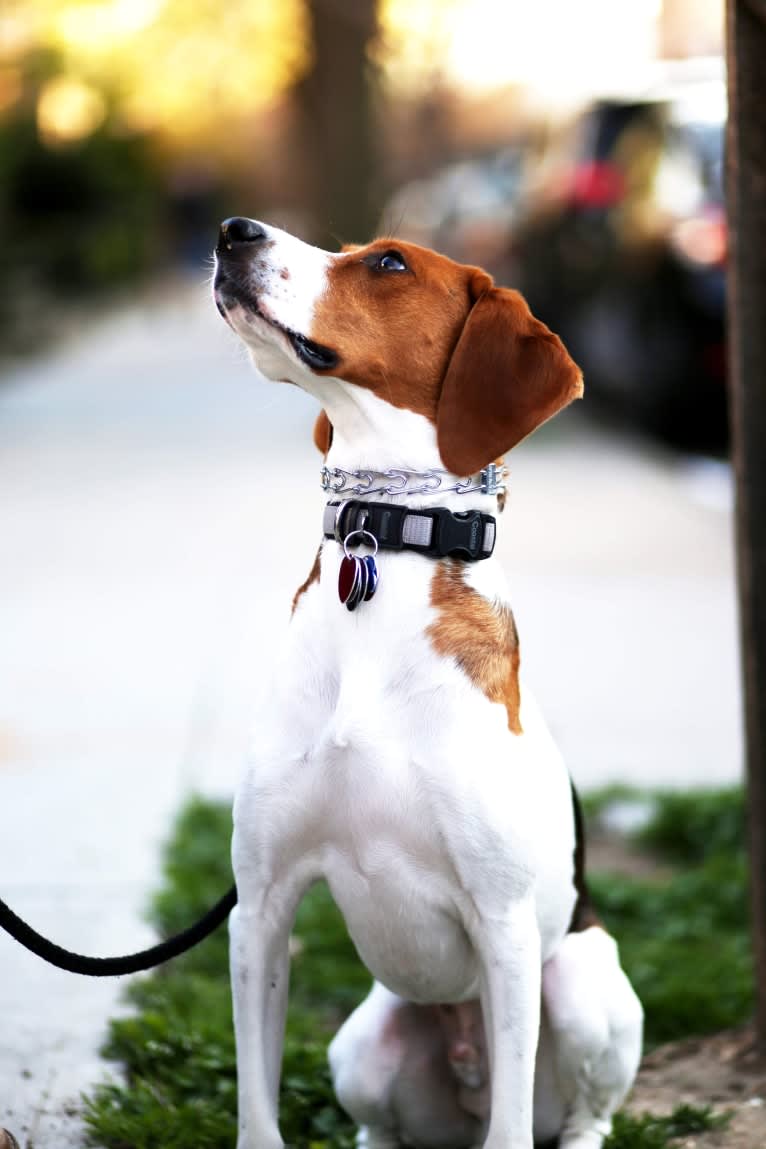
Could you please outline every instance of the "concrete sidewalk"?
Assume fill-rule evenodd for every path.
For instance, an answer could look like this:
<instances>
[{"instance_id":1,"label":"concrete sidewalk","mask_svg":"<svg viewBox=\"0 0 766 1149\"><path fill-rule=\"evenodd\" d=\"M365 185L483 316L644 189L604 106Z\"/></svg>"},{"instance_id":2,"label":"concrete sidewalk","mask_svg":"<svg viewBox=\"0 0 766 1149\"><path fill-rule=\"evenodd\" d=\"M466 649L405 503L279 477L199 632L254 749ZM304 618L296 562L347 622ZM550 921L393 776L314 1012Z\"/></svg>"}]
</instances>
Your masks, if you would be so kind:
<instances>
[{"instance_id":1,"label":"concrete sidewalk","mask_svg":"<svg viewBox=\"0 0 766 1149\"><path fill-rule=\"evenodd\" d=\"M23 917L64 946L94 954L126 953L153 940L140 914L157 879L159 849L180 804L191 791L230 795L246 747L251 700L270 675L270 653L289 617L290 595L310 568L318 538L322 496L310 431L316 407L296 389L261 383L201 289L184 287L165 300L159 293L76 337L48 358L26 366L0 384L0 893ZM725 471L693 467L592 428L578 412L569 414L513 454L511 497L498 546L512 581L525 673L541 700L578 782L585 787L616 779L646 784L695 785L738 779L741 753L728 477ZM76 1098L106 1072L96 1053L108 1018L117 1010L121 985L60 974L0 936L0 1121L34 1149L65 1149L83 1144Z\"/></svg>"}]
</instances>

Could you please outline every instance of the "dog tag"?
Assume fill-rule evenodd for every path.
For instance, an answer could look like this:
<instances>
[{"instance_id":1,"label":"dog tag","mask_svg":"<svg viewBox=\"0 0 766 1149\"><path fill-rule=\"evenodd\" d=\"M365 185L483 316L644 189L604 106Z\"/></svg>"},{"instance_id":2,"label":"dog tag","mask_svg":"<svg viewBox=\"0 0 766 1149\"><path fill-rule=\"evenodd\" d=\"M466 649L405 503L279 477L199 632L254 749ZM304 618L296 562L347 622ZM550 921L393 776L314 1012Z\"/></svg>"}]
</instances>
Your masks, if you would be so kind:
<instances>
[{"instance_id":1,"label":"dog tag","mask_svg":"<svg viewBox=\"0 0 766 1149\"><path fill-rule=\"evenodd\" d=\"M340 563L338 579L338 591L340 600L350 611L354 611L361 601L367 601L373 597L378 583L378 572L374 557L378 547L377 541L371 533L362 529L350 533L343 541L344 556ZM349 546L357 544L350 542L356 537L374 547L373 555L362 558L349 554Z\"/></svg>"},{"instance_id":2,"label":"dog tag","mask_svg":"<svg viewBox=\"0 0 766 1149\"><path fill-rule=\"evenodd\" d=\"M363 559L357 557L356 560L359 577L358 581L352 594L345 604L349 611L353 611L365 599L368 583L368 573L366 565Z\"/></svg>"},{"instance_id":3,"label":"dog tag","mask_svg":"<svg viewBox=\"0 0 766 1149\"><path fill-rule=\"evenodd\" d=\"M374 596L377 586L379 577L377 567L374 556L370 555L364 557L363 561L367 571L367 583L364 596L364 601L369 601Z\"/></svg>"},{"instance_id":4,"label":"dog tag","mask_svg":"<svg viewBox=\"0 0 766 1149\"><path fill-rule=\"evenodd\" d=\"M340 564L338 583L338 592L341 603L347 605L358 592L361 579L359 559L355 556L345 555Z\"/></svg>"}]
</instances>

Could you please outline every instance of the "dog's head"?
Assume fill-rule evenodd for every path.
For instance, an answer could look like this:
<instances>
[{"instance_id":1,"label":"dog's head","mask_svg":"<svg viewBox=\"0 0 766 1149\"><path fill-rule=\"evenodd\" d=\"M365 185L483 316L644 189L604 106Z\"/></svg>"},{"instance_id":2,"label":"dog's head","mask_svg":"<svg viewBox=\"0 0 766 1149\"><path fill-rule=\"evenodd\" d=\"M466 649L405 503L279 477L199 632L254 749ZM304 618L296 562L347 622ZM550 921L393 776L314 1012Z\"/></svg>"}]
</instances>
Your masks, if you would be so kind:
<instances>
[{"instance_id":1,"label":"dog's head","mask_svg":"<svg viewBox=\"0 0 766 1149\"><path fill-rule=\"evenodd\" d=\"M318 397L328 415L319 418L315 432L316 444L326 451L333 431L352 441L361 434L367 441L401 435L429 441L439 459L411 458L410 464L442 465L457 475L469 475L496 459L582 392L582 375L558 338L533 316L519 292L495 286L489 274L413 244L385 238L337 253L322 252L275 228L247 219L234 217L221 225L213 294L221 314L245 342L257 367L269 378L296 384ZM418 419L391 423L391 413L407 411Z\"/></svg>"}]
</instances>

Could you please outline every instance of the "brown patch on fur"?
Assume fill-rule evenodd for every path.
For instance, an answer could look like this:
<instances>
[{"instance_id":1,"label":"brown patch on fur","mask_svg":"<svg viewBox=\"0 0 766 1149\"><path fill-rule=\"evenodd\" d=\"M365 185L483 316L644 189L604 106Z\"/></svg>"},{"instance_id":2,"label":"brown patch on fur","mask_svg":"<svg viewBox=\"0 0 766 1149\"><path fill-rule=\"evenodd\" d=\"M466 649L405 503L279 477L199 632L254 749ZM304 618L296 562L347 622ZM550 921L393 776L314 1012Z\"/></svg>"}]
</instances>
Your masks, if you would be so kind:
<instances>
[{"instance_id":1,"label":"brown patch on fur","mask_svg":"<svg viewBox=\"0 0 766 1149\"><path fill-rule=\"evenodd\" d=\"M493 702L505 704L510 732L521 735L519 676L520 657L518 637L512 612L505 604L492 603L465 582L465 565L455 560L444 560L437 567L431 582L431 603L438 613L437 619L428 628L427 633L437 653L453 658L475 685Z\"/></svg>"},{"instance_id":2,"label":"brown patch on fur","mask_svg":"<svg viewBox=\"0 0 766 1149\"><path fill-rule=\"evenodd\" d=\"M294 614L300 599L313 583L318 582L321 571L321 558L322 546L320 545L308 576L295 593L292 604L291 615Z\"/></svg>"},{"instance_id":3,"label":"brown patch on fur","mask_svg":"<svg viewBox=\"0 0 766 1149\"><path fill-rule=\"evenodd\" d=\"M333 427L324 409L322 409L316 419L313 430L313 440L316 447L326 457L332 443L333 433Z\"/></svg>"},{"instance_id":4,"label":"brown patch on fur","mask_svg":"<svg viewBox=\"0 0 766 1149\"><path fill-rule=\"evenodd\" d=\"M473 303L469 286L478 269L467 267L417 245L383 238L366 246L345 251L330 267L328 289L318 301L309 337L336 352L340 362L327 372L370 390L394 406L415 411L435 422L442 383L451 357ZM374 266L374 256L394 249L403 256L408 270L400 272L381 271Z\"/></svg>"}]
</instances>

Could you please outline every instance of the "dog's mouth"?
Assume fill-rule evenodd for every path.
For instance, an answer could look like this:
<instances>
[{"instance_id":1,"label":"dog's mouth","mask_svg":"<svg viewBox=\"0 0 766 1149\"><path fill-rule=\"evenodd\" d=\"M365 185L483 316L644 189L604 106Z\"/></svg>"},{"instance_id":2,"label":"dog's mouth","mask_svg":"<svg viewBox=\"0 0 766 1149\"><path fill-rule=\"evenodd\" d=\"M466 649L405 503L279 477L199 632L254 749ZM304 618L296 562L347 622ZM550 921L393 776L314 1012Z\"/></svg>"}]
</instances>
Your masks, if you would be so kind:
<instances>
[{"instance_id":1,"label":"dog's mouth","mask_svg":"<svg viewBox=\"0 0 766 1149\"><path fill-rule=\"evenodd\" d=\"M299 360L312 369L326 371L338 365L339 358L336 352L281 324L263 311L251 294L229 277L219 271L216 276L214 287L214 297L217 309L226 322L230 324L229 311L238 305L252 315L263 321L286 338Z\"/></svg>"}]
</instances>

